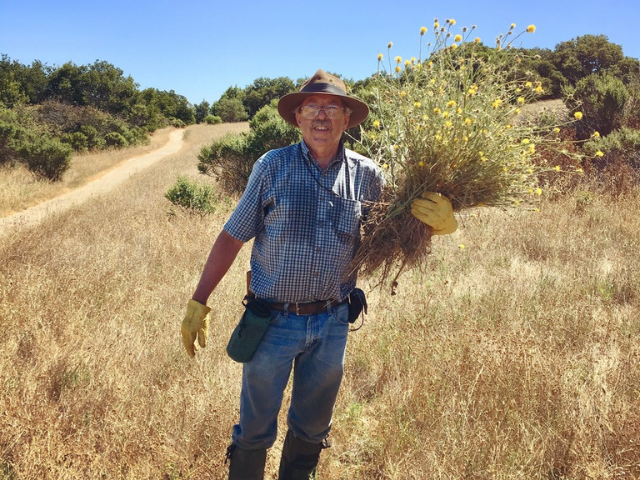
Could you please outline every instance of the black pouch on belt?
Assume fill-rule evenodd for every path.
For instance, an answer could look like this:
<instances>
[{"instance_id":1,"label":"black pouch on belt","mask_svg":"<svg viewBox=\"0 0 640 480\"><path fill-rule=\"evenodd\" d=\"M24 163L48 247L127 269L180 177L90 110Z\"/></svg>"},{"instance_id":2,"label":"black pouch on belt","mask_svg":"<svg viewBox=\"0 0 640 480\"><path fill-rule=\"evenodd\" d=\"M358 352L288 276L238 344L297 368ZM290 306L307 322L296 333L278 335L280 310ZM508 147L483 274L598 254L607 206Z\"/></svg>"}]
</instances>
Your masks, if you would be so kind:
<instances>
[{"instance_id":1,"label":"black pouch on belt","mask_svg":"<svg viewBox=\"0 0 640 480\"><path fill-rule=\"evenodd\" d=\"M365 295L362 289L356 288L349 294L349 312L348 319L350 323L354 323L360 315L363 309L365 314L367 313L367 307L368 307Z\"/></svg>"},{"instance_id":2,"label":"black pouch on belt","mask_svg":"<svg viewBox=\"0 0 640 480\"><path fill-rule=\"evenodd\" d=\"M251 360L271 321L275 316L274 312L270 309L268 304L264 301L259 299L245 297L246 301L245 306L245 311L240 321L234 330L227 345L227 354L235 361L241 363L245 363Z\"/></svg>"}]
</instances>

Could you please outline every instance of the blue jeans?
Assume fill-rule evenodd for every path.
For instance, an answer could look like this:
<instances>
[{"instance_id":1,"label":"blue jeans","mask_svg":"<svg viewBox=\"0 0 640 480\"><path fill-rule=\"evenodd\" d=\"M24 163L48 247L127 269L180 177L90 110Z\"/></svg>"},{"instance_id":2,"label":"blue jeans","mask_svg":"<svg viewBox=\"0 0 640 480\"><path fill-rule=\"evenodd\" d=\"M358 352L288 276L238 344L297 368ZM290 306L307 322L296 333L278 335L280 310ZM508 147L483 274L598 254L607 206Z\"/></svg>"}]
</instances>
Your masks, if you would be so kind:
<instances>
[{"instance_id":1,"label":"blue jeans","mask_svg":"<svg viewBox=\"0 0 640 480\"><path fill-rule=\"evenodd\" d=\"M296 437L311 443L321 443L330 431L333 411L344 370L344 358L349 328L347 303L318 315L300 316L287 312L280 312L269 326L252 360L244 364L243 371L239 423L233 427L233 443L242 449L251 450L272 447L277 435L277 419L286 386L293 366L292 397L287 419L288 427Z\"/></svg>"}]
</instances>

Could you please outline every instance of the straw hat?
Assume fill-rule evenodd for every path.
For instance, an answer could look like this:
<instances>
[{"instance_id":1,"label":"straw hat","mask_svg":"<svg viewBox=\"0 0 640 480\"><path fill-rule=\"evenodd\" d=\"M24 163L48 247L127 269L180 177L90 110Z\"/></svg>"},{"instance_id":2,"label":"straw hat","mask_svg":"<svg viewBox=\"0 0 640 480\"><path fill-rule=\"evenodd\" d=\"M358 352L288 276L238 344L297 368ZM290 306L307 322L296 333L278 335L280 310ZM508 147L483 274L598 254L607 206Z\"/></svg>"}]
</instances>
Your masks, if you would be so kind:
<instances>
[{"instance_id":1,"label":"straw hat","mask_svg":"<svg viewBox=\"0 0 640 480\"><path fill-rule=\"evenodd\" d=\"M278 111L282 118L288 123L294 126L298 126L295 115L295 111L307 97L318 95L331 95L339 97L348 108L352 110L347 128L353 127L361 123L367 118L369 111L368 106L363 102L353 97L348 96L346 92L346 87L343 81L336 77L327 73L322 70L319 70L303 84L299 92L288 94L280 98L278 105Z\"/></svg>"}]
</instances>

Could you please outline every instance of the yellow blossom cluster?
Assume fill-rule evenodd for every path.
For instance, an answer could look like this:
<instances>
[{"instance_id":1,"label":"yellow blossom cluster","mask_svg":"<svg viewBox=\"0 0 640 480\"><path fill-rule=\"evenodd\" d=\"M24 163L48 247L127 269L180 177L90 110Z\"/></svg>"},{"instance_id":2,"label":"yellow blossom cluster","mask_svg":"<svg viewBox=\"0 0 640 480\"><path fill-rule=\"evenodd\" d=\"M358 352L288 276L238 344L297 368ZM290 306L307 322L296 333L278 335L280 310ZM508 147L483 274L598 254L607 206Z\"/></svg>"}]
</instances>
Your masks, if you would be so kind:
<instances>
[{"instance_id":1,"label":"yellow blossom cluster","mask_svg":"<svg viewBox=\"0 0 640 480\"><path fill-rule=\"evenodd\" d=\"M537 78L523 76L517 65L523 56L510 46L519 35L512 35L516 25L512 23L507 35L498 36L500 48L487 55L478 38L469 41L476 26L455 31L456 19L449 18L442 25L438 19L434 19L434 40L423 59L422 39L428 30L425 26L419 29L420 48L419 56L403 62L399 55L386 71L379 54L379 70L372 83L371 98L373 135L362 135L364 151L386 167L390 188L396 190L397 201L405 206L424 190L436 190L451 199L455 209L478 205L510 205L526 203L523 197L532 192L542 192L536 184L537 174L544 168L539 157L540 146L555 142L556 138L548 140L533 126L517 120L522 107L534 101L545 91ZM529 25L523 33L535 33L535 25ZM580 120L582 113L576 112L575 119ZM549 128L546 133L554 134L553 128ZM394 45L390 41L388 51ZM386 152L393 152L392 158Z\"/></svg>"}]
</instances>

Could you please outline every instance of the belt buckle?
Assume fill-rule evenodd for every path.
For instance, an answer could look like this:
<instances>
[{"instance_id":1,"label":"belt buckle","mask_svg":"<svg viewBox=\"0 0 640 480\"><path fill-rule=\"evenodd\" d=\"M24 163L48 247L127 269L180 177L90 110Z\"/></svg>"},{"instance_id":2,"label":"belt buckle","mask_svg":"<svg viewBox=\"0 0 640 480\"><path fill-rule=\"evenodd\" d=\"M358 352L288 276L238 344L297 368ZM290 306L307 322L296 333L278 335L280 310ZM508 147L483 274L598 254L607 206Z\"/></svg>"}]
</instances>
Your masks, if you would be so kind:
<instances>
[{"instance_id":1,"label":"belt buckle","mask_svg":"<svg viewBox=\"0 0 640 480\"><path fill-rule=\"evenodd\" d=\"M295 311L297 316L300 316L299 307L300 302L296 302L295 305Z\"/></svg>"}]
</instances>

